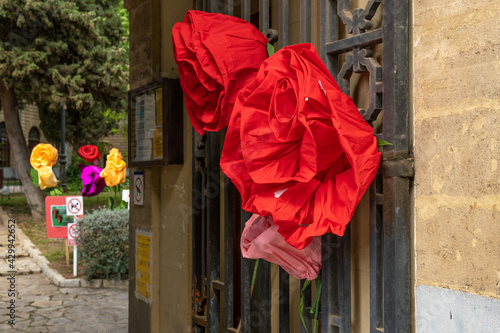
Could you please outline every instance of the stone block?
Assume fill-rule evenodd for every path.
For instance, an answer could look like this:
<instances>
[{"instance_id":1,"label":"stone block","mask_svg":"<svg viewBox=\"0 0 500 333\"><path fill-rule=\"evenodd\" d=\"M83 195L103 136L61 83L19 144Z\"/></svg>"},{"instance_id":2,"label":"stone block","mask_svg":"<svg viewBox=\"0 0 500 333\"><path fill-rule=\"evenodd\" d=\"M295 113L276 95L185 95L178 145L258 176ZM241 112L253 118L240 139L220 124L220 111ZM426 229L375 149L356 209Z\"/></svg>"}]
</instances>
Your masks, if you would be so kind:
<instances>
[{"instance_id":1,"label":"stone block","mask_svg":"<svg viewBox=\"0 0 500 333\"><path fill-rule=\"evenodd\" d=\"M46 275L49 280L54 281L54 277L55 271L52 269L48 267L46 268L48 269L44 269L43 273Z\"/></svg>"},{"instance_id":2,"label":"stone block","mask_svg":"<svg viewBox=\"0 0 500 333\"><path fill-rule=\"evenodd\" d=\"M80 279L63 279L59 284L60 287L75 288L80 286Z\"/></svg>"},{"instance_id":3,"label":"stone block","mask_svg":"<svg viewBox=\"0 0 500 333\"><path fill-rule=\"evenodd\" d=\"M61 281L62 281L66 279L60 274L53 270L53 272L54 272L52 281L55 283L53 284L60 285Z\"/></svg>"},{"instance_id":4,"label":"stone block","mask_svg":"<svg viewBox=\"0 0 500 333\"><path fill-rule=\"evenodd\" d=\"M128 288L128 280L109 280L105 279L107 280L103 280L103 288L120 289L127 290Z\"/></svg>"},{"instance_id":5,"label":"stone block","mask_svg":"<svg viewBox=\"0 0 500 333\"><path fill-rule=\"evenodd\" d=\"M91 280L81 279L81 284L80 282L81 287L90 288L101 288L103 283L103 280L101 279L93 279Z\"/></svg>"}]
</instances>

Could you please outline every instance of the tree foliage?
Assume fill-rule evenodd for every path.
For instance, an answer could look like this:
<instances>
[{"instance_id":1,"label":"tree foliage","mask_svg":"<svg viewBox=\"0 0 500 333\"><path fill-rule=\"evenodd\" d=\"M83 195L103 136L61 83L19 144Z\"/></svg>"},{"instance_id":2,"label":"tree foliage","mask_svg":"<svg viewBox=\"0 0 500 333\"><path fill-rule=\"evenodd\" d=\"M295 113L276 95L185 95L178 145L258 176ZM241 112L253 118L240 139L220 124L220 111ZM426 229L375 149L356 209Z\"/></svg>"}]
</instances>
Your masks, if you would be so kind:
<instances>
[{"instance_id":1,"label":"tree foliage","mask_svg":"<svg viewBox=\"0 0 500 333\"><path fill-rule=\"evenodd\" d=\"M45 127L44 133L50 137L53 133L60 130L60 123L55 122L54 114L59 114L61 105L65 104L70 115L68 128L81 128L86 131L71 131L75 135L85 140L105 135L109 129L102 117L102 113L109 109L119 111L124 110L128 78L128 51L125 19L127 14L122 7L122 0L0 0L0 100L2 105L10 146L23 187L34 218L43 218L43 196L40 190L34 187L29 176L29 156L19 119L18 106L24 102L35 103L41 108L41 117Z\"/></svg>"},{"instance_id":2,"label":"tree foliage","mask_svg":"<svg viewBox=\"0 0 500 333\"><path fill-rule=\"evenodd\" d=\"M42 129L50 138L52 132L60 127L60 121L55 122L56 116L49 113L59 113L61 104L66 103L69 115L68 126L78 126L90 130L90 137L106 135L111 130L110 126L100 126L104 119L99 115L109 108L116 110L123 110L125 103L128 78L128 44L125 28L122 0L47 0L43 1L27 0L0 0L0 74L6 85L15 91L19 99L39 104L44 125Z\"/></svg>"}]
</instances>

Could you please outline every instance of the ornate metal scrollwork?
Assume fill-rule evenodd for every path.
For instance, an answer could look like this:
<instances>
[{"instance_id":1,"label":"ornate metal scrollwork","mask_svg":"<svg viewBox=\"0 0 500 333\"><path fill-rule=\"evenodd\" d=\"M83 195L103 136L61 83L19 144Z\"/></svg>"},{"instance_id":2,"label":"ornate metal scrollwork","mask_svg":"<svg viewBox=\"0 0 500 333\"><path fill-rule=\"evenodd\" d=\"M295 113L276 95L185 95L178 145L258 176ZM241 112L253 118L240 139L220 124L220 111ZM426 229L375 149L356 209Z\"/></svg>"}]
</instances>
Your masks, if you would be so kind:
<instances>
[{"instance_id":1,"label":"ornate metal scrollwork","mask_svg":"<svg viewBox=\"0 0 500 333\"><path fill-rule=\"evenodd\" d=\"M349 0L342 0L338 2L338 14L341 19L346 26L346 33L357 35L363 33L367 30L371 29L372 25L372 19L381 3L381 0L370 0L364 9L360 8L355 9L351 14L349 7Z\"/></svg>"},{"instance_id":2,"label":"ornate metal scrollwork","mask_svg":"<svg viewBox=\"0 0 500 333\"><path fill-rule=\"evenodd\" d=\"M342 49L349 48L350 50L346 54L344 63L338 74L338 82L343 92L349 95L350 93L349 81L353 73L361 73L365 71L369 71L369 105L367 110L360 109L361 113L368 122L372 122L376 120L382 108L382 95L383 91L382 78L382 67L378 61L373 56L373 52L365 47L371 45L381 42L377 39L377 35L373 34L373 41L362 39L351 38L352 45L343 45ZM346 27L346 32L355 36L364 34L374 26L372 20L382 0L370 0L365 8L356 8L351 12L349 8L349 0L342 0L338 2L337 13ZM334 54L339 54L342 52L334 52ZM371 35L367 34L365 37Z\"/></svg>"},{"instance_id":3,"label":"ornate metal scrollwork","mask_svg":"<svg viewBox=\"0 0 500 333\"><path fill-rule=\"evenodd\" d=\"M369 105L367 110L360 109L361 114L362 114L367 122L372 122L376 120L382 108L382 94L383 90L382 77L382 67L376 59L372 57L373 53L371 50L360 48L355 48L346 54L346 60L338 74L338 79L339 85L345 94L350 95L350 87L349 80L353 73L361 73L365 71L369 71Z\"/></svg>"}]
</instances>

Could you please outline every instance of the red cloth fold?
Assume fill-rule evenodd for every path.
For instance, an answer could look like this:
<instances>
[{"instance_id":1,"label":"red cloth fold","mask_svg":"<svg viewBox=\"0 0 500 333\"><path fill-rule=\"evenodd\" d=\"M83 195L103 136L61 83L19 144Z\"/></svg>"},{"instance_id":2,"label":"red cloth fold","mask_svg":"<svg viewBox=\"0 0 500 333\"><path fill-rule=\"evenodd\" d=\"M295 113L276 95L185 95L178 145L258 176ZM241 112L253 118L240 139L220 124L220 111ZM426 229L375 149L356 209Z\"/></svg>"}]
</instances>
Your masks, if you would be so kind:
<instances>
[{"instance_id":1,"label":"red cloth fold","mask_svg":"<svg viewBox=\"0 0 500 333\"><path fill-rule=\"evenodd\" d=\"M278 233L278 228L272 221L270 216L265 217L254 214L246 223L241 239L241 249L243 257L251 259L256 259L261 258L273 263L278 264L291 275L299 279L303 279L314 280L318 275L321 269L321 237L315 237L310 244L301 250L295 248L288 244L282 235Z\"/></svg>"},{"instance_id":2,"label":"red cloth fold","mask_svg":"<svg viewBox=\"0 0 500 333\"><path fill-rule=\"evenodd\" d=\"M219 14L191 10L187 12L183 22L174 24L172 32L174 55L177 65L185 98L186 108L193 126L198 133L202 134L208 131L217 131L227 126L237 95L241 89L254 79L262 62L267 58L267 38L250 23L235 17Z\"/></svg>"},{"instance_id":3,"label":"red cloth fold","mask_svg":"<svg viewBox=\"0 0 500 333\"><path fill-rule=\"evenodd\" d=\"M226 136L221 159L221 169L233 182L240 192L244 210L264 216L270 215L287 243L301 250L310 243L313 237L329 232L342 236L346 227L363 195L374 178L380 162L380 155L372 129L363 118L350 97L343 94L317 53L312 44L298 44L281 49L263 63L255 79L242 90L236 101Z\"/></svg>"}]
</instances>

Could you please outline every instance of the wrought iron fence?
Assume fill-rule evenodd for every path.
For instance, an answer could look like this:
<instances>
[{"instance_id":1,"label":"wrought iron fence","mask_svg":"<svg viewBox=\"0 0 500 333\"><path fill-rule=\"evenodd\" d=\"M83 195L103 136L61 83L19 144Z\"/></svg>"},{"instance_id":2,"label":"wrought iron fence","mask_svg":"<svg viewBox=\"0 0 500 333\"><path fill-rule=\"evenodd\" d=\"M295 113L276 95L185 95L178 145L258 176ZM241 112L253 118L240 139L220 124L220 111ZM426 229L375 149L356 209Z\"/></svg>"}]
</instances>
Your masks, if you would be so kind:
<instances>
[{"instance_id":1,"label":"wrought iron fence","mask_svg":"<svg viewBox=\"0 0 500 333\"><path fill-rule=\"evenodd\" d=\"M349 94L350 79L354 73L368 72L369 93L367 109L360 110L367 122L382 122L381 130L376 136L394 144L384 148L382 165L370 189L370 332L410 332L410 242L409 238L410 212L410 188L413 175L413 163L409 138L408 113L408 2L392 0L369 0L364 7L350 10L350 0L320 0L320 56L345 93ZM223 133L208 133L201 136L193 131L193 250L192 319L194 332L271 332L271 297L270 264L264 261L260 263L253 303L250 287L254 261L241 258L239 247L239 237L250 214L242 210L238 194L227 177L221 178L219 163ZM351 252L350 227L343 236L325 235L322 240L322 271L321 332L350 332L352 324L351 303ZM278 49L288 45L290 39L289 24L290 0L279 0L277 23L270 24L270 0L259 0L258 5L258 27ZM248 21L253 21L250 0L196 0L198 10L236 15ZM289 303L290 299L288 274L279 269L279 332L290 332ZM311 1L300 0L300 42L311 42ZM383 66L373 57L371 46L383 44ZM372 19L378 10L382 10L382 26L374 29ZM305 291L305 307L311 307L311 289ZM341 39L339 27L345 29L346 37ZM224 248L224 258L220 254L221 242ZM311 331L311 323L307 320L308 330ZM221 195L224 201L221 211ZM221 217L224 227L221 231Z\"/></svg>"}]
</instances>

